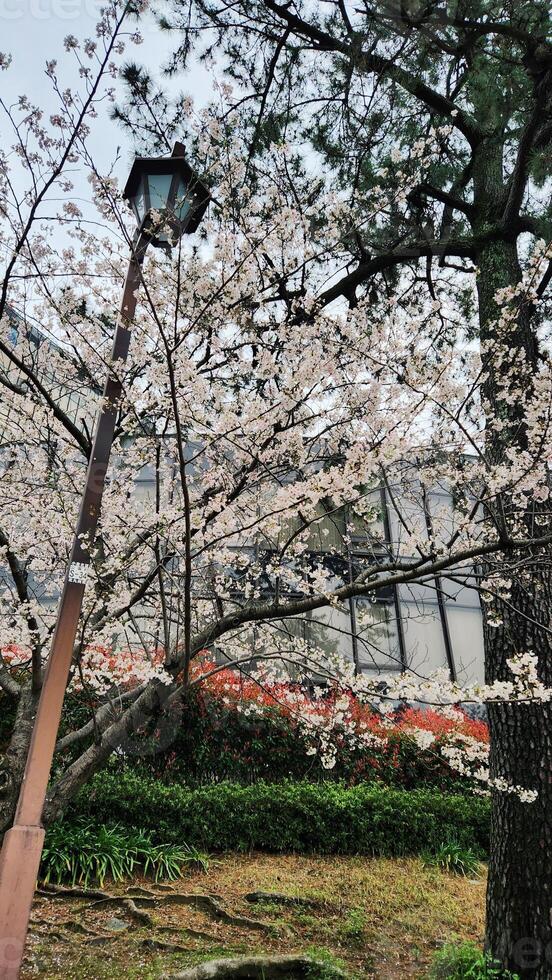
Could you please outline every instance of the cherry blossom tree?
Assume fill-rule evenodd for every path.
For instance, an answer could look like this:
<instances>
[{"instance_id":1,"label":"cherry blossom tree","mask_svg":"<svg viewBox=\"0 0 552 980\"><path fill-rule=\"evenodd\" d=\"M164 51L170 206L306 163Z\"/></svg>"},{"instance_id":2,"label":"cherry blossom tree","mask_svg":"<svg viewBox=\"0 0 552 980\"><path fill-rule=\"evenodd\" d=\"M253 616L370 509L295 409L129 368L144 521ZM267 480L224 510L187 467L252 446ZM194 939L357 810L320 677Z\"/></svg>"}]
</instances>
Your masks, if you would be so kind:
<instances>
[{"instance_id":1,"label":"cherry blossom tree","mask_svg":"<svg viewBox=\"0 0 552 980\"><path fill-rule=\"evenodd\" d=\"M428 702L447 711L460 702L489 703L497 718L510 717L511 706L546 718L551 686L525 636L506 646L502 671L489 671L488 684L463 688L441 676L367 677L317 643L306 645L292 626L304 614L333 616L352 597L375 598L382 589L400 583L433 583L442 572L473 581L488 604L487 631L504 635L504 609L528 617L514 586L546 563L551 534L546 518L551 392L550 361L510 356L525 311L536 317L542 350L550 343L545 289L552 249L540 237L528 242L517 277L492 284L483 343L475 343L475 308L467 302L463 267L444 262L421 279L417 263L403 264L391 288L351 294L350 248L371 230L409 216L412 198L438 160L442 146L468 124L450 111L411 146L393 148L393 181L382 162L377 180L356 191L355 208L346 194L299 164L294 148L281 139L270 143L253 171L240 126L233 124L231 90L223 83L209 108L198 114L189 100L179 104L179 122L199 170L213 189L213 200L199 236L181 241L170 257L151 249L143 269L130 357L125 366L114 457L96 540L87 542L94 572L87 588L70 684L86 692L91 713L85 723L61 736L43 819L51 821L115 751L137 751L138 734L168 717L182 690L230 665L265 685L286 677L331 685L346 697L354 693L382 711L398 699ZM12 145L0 157L0 210L5 268L0 295L2 420L0 551L3 568L0 687L15 709L15 724L2 761L1 826L11 822L54 624L56 596L63 582L120 289L134 230L118 182L94 151L94 118L113 99L112 82L127 34L138 40L129 7L108 5L93 40L66 39L65 47L80 69L80 89L67 89L52 60L45 71L61 108L48 119L23 96L16 106L1 106ZM450 764L488 784L520 815L539 810L543 784L533 765L526 774L508 760L506 739L488 768L487 750L459 738L447 748ZM383 484L397 501L402 547L392 549L379 528L373 490ZM318 727L318 747L331 762L331 726L346 718L345 701L334 718L309 706L305 724ZM436 511L428 531L424 506L427 487L446 486L455 501L454 514ZM339 531L344 544L362 535L365 558L348 568L329 528L346 514ZM83 206L74 173L87 180L90 200ZM486 265L478 279L480 296L490 291ZM138 490L145 468L152 474L150 493ZM427 732L413 735L427 749ZM474 259L471 246L457 258Z\"/></svg>"},{"instance_id":2,"label":"cherry blossom tree","mask_svg":"<svg viewBox=\"0 0 552 980\"><path fill-rule=\"evenodd\" d=\"M541 385L543 361L549 356L545 321L552 267L545 266L535 286L538 304L520 298L527 260L540 238L551 239L550 192L551 89L550 4L536 0L496 3L485 0L362 0L225 2L221 0L190 0L188 4L159 2L158 10L171 52L166 64L172 75L198 57L224 65L236 89L228 119L241 130L250 174L254 175L272 141L284 139L295 148L297 165L335 182L358 217L358 231L347 239L342 270L321 299L355 304L371 300L374 317L380 318L380 294L404 297L404 270L409 270L416 289L433 296L433 280L446 267L456 266L458 290L464 284L463 322L471 321L482 359L481 413L487 418L485 452L492 466L521 460L533 450L525 423L525 400ZM551 845L549 772L552 760L549 707L541 705L532 709L489 708L494 769L516 782L527 778L540 786L540 804L527 813L512 799L496 793L493 804L493 844L489 875L487 945L510 970L535 977L548 976L552 936L549 882L534 866L546 867ZM504 558L503 588L485 598L485 656L488 681L507 681L509 658L518 650L532 650L538 658L541 681L550 684L550 552L537 550L531 560ZM416 153L432 128L450 124L453 133L440 140L435 162L408 193L408 207L388 208L378 222L362 225L365 192L377 184L396 188L403 152ZM146 144L155 145L161 137L153 121L157 107L170 122L178 119L178 106L139 66L126 65L129 99L116 109L118 117ZM548 480L542 479L533 505L520 512L518 495L499 491L488 511L502 527L549 528ZM509 295L512 303L508 326L502 318L501 302ZM488 566L500 577L495 561Z\"/></svg>"}]
</instances>

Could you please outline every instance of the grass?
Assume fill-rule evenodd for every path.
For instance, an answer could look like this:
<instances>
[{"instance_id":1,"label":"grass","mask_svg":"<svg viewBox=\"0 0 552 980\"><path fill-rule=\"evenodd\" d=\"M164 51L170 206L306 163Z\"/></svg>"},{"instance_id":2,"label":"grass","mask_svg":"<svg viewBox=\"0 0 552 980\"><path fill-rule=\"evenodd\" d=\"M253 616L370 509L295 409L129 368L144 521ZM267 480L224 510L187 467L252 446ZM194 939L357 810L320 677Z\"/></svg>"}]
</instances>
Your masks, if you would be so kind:
<instances>
[{"instance_id":1,"label":"grass","mask_svg":"<svg viewBox=\"0 0 552 980\"><path fill-rule=\"evenodd\" d=\"M373 978L380 980L403 980L426 977L435 952L451 939L480 942L483 930L484 881L446 874L418 859L372 859L364 857L333 858L256 854L250 856L229 854L212 863L206 873L190 868L174 887L177 891L216 894L230 912L264 920L272 927L265 933L215 921L189 906L165 905L154 909L155 929L131 927L98 947L85 935L67 934L65 923L73 919L90 930L105 933L110 918L125 918L124 912L111 908L84 908L86 901L39 901L34 913L35 923L28 963L21 980L40 977L47 980L154 980L209 958L257 952L307 952L326 959L328 970L339 961L354 980ZM262 905L249 905L242 896L251 891L270 892L317 900L314 908L267 902ZM143 942L152 937L184 947L179 954L144 948ZM197 938L177 931L187 928L202 931L208 938ZM109 886L109 890L124 894L128 882ZM133 882L152 888L142 876Z\"/></svg>"},{"instance_id":2,"label":"grass","mask_svg":"<svg viewBox=\"0 0 552 980\"><path fill-rule=\"evenodd\" d=\"M345 940L354 943L360 944L364 938L365 930L367 924L366 915L362 909L356 908L352 908L348 912L342 927L341 933Z\"/></svg>"},{"instance_id":3,"label":"grass","mask_svg":"<svg viewBox=\"0 0 552 980\"><path fill-rule=\"evenodd\" d=\"M343 972L347 972L347 964L342 960L324 948L310 947L305 952L313 958L313 965L308 974L308 980L335 980L336 976L342 976Z\"/></svg>"}]
</instances>

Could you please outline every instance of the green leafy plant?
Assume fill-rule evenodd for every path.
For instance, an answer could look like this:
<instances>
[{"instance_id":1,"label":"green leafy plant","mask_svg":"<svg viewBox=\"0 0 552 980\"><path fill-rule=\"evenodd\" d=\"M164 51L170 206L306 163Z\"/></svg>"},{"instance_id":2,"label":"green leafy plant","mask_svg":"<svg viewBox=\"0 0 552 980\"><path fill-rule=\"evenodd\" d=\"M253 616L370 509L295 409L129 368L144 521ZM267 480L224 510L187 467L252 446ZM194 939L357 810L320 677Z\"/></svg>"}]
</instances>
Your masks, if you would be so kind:
<instances>
[{"instance_id":1,"label":"green leafy plant","mask_svg":"<svg viewBox=\"0 0 552 980\"><path fill-rule=\"evenodd\" d=\"M504 970L472 942L446 944L442 949L435 954L429 976L434 980L519 980L518 975Z\"/></svg>"},{"instance_id":2,"label":"green leafy plant","mask_svg":"<svg viewBox=\"0 0 552 980\"><path fill-rule=\"evenodd\" d=\"M180 785L168 785L128 770L97 773L89 787L78 796L66 818L68 823L78 819L98 824L114 822L143 828L164 842L179 844L184 841L201 851L259 850L271 853L363 854L392 857L436 852L444 840L455 840L464 849L472 849L478 858L484 858L488 848L490 805L488 799L423 789L409 791L370 784L347 787L338 783L311 783L303 782L259 783L249 786L226 783L193 789Z\"/></svg>"},{"instance_id":3,"label":"green leafy plant","mask_svg":"<svg viewBox=\"0 0 552 980\"><path fill-rule=\"evenodd\" d=\"M48 829L41 864L41 877L46 882L79 884L86 887L95 882L102 886L107 877L116 882L139 871L157 880L165 879L174 880L180 876L185 865L206 868L208 859L195 848L171 843L159 844L154 842L152 832L143 830L128 830L120 825L107 826L77 821L74 825L54 824Z\"/></svg>"},{"instance_id":4,"label":"green leafy plant","mask_svg":"<svg viewBox=\"0 0 552 980\"><path fill-rule=\"evenodd\" d=\"M444 841L433 853L424 853L422 857L426 867L437 867L446 872L467 877L474 877L479 875L481 870L481 864L478 856L473 849L464 846L456 840Z\"/></svg>"}]
</instances>

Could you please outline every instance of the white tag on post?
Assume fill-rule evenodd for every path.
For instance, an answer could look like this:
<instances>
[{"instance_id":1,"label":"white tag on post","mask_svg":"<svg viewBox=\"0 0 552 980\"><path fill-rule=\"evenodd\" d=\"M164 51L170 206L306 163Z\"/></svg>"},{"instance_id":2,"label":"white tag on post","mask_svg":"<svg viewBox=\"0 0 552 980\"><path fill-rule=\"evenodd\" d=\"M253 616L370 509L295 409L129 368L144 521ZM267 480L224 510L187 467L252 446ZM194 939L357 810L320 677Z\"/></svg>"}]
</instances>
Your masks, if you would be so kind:
<instances>
[{"instance_id":1,"label":"white tag on post","mask_svg":"<svg viewBox=\"0 0 552 980\"><path fill-rule=\"evenodd\" d=\"M90 567L87 563L73 562L69 565L68 577L68 581L75 584L81 584L86 585L88 579Z\"/></svg>"}]
</instances>

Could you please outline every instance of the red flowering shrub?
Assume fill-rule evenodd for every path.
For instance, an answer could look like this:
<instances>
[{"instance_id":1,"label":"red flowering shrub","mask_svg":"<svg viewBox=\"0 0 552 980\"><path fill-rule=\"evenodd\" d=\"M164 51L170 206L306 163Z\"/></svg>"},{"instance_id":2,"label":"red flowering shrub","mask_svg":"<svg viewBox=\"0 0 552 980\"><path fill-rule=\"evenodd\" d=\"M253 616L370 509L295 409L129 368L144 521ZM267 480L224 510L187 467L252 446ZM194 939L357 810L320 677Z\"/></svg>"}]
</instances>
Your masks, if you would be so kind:
<instances>
[{"instance_id":1,"label":"red flowering shrub","mask_svg":"<svg viewBox=\"0 0 552 980\"><path fill-rule=\"evenodd\" d=\"M197 785L225 780L249 784L261 779L274 782L284 779L338 779L350 785L365 781L374 781L411 788L423 784L458 788L464 780L451 770L437 750L438 742L455 733L470 736L480 741L488 742L487 725L457 711L451 719L431 710L402 708L389 716L382 715L350 693L330 688L317 697L298 685L287 683L267 683L262 686L235 671L225 669L213 674L187 693L182 726L169 753L151 760L147 767L159 778ZM411 734L415 730L428 731L436 737L435 748L421 750ZM193 679L210 671L215 665L205 662L194 668Z\"/></svg>"},{"instance_id":2,"label":"red flowering shrub","mask_svg":"<svg viewBox=\"0 0 552 980\"><path fill-rule=\"evenodd\" d=\"M459 712L459 720L450 719L431 709L417 709L409 707L402 710L396 724L400 729L406 731L413 728L418 728L429 731L437 737L443 736L455 732L472 737L479 741L489 743L489 732L487 724L482 720L470 718L465 712Z\"/></svg>"},{"instance_id":3,"label":"red flowering shrub","mask_svg":"<svg viewBox=\"0 0 552 980\"><path fill-rule=\"evenodd\" d=\"M274 709L284 718L307 718L313 714L329 720L335 714L337 701L344 717L344 726L350 730L365 731L384 739L391 737L394 731L407 733L415 729L426 730L439 739L457 732L488 744L489 739L488 726L484 721L471 718L466 712L456 709L450 717L429 708L403 707L390 715L384 716L363 702L353 693L332 687L316 698L302 687L288 683L272 683L261 686L253 680L244 677L234 670L224 669L207 678L202 684L211 697L223 700L228 705L240 710L246 705L254 705L259 709ZM206 673L216 665L203 662L200 669ZM344 709L341 703L345 699L347 703Z\"/></svg>"},{"instance_id":4,"label":"red flowering shrub","mask_svg":"<svg viewBox=\"0 0 552 980\"><path fill-rule=\"evenodd\" d=\"M297 684L270 681L260 684L232 669L219 669L205 659L194 664L191 674L192 685L183 695L181 709L163 723L163 737L156 740L156 731L150 732L143 758L138 743L127 758L121 756L121 764L145 769L160 779L198 785L224 781L249 784L262 779L273 783L285 779L338 779L350 785L369 780L411 788L424 784L457 789L465 780L452 770L439 752L441 745L455 735L467 736L487 745L489 738L487 724L456 710L449 717L435 710L402 706L390 715L380 713L350 692L335 687L314 693ZM81 725L89 717L91 706L104 698L110 676L125 688L138 682L145 668L133 650L116 655L108 648L96 646L89 651L87 671L95 673L91 684L74 685L65 701L63 726ZM0 725L0 742L8 738L12 720L5 717ZM23 667L21 651L12 649L14 671ZM158 652L150 664L153 671L161 668L162 654ZM435 739L425 747L422 732L429 732Z\"/></svg>"}]
</instances>

